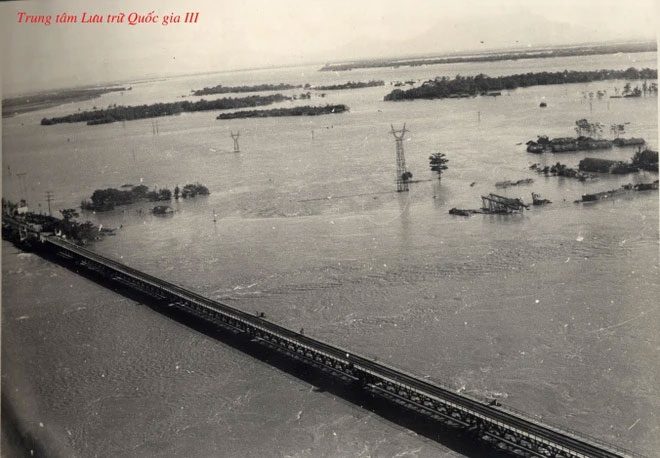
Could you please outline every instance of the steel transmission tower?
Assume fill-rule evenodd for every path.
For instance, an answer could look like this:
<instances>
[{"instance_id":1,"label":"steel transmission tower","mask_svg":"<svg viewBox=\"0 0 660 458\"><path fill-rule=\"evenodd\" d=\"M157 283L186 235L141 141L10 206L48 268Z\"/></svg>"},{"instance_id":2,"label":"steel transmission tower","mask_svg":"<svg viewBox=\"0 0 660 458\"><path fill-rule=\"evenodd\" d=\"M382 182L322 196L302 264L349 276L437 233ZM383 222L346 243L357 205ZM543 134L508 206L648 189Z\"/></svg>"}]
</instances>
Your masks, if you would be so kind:
<instances>
[{"instance_id":1,"label":"steel transmission tower","mask_svg":"<svg viewBox=\"0 0 660 458\"><path fill-rule=\"evenodd\" d=\"M46 191L45 195L47 203L48 203L48 212L49 216L52 216L51 205L51 203L54 199L54 195L52 191Z\"/></svg>"},{"instance_id":2,"label":"steel transmission tower","mask_svg":"<svg viewBox=\"0 0 660 458\"><path fill-rule=\"evenodd\" d=\"M409 187L408 181L409 179L409 174L406 167L403 143L404 137L407 130L404 122L403 128L399 130L395 130L391 124L391 132L395 139L396 147L396 156L397 174L396 176L397 192L408 191Z\"/></svg>"},{"instance_id":3,"label":"steel transmission tower","mask_svg":"<svg viewBox=\"0 0 660 458\"><path fill-rule=\"evenodd\" d=\"M230 135L233 140L234 144L234 153L236 153L240 152L238 139L240 135L240 131L237 131L237 133L235 135L232 130Z\"/></svg>"}]
</instances>

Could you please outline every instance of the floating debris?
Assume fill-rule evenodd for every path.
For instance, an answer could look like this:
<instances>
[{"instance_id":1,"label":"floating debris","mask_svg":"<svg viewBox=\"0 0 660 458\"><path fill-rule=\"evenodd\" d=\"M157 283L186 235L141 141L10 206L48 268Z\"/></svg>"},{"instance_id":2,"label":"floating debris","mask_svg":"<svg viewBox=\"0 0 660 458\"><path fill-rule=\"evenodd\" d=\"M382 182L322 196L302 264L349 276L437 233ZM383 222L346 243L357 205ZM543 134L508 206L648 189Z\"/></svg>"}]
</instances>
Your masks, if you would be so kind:
<instances>
[{"instance_id":1,"label":"floating debris","mask_svg":"<svg viewBox=\"0 0 660 458\"><path fill-rule=\"evenodd\" d=\"M586 194L582 195L581 199L575 201L576 203L591 202L602 200L619 195L637 191L658 190L658 180L656 180L651 183L627 184L616 189L590 194Z\"/></svg>"},{"instance_id":2,"label":"floating debris","mask_svg":"<svg viewBox=\"0 0 660 458\"><path fill-rule=\"evenodd\" d=\"M495 183L496 188L506 188L511 186L515 186L527 184L530 184L534 182L534 180L530 178L525 178L527 179L522 179L515 181L511 181L509 180Z\"/></svg>"},{"instance_id":3,"label":"floating debris","mask_svg":"<svg viewBox=\"0 0 660 458\"><path fill-rule=\"evenodd\" d=\"M534 193L532 193L532 205L536 206L540 206L552 203L550 200L541 198L540 194Z\"/></svg>"},{"instance_id":4,"label":"floating debris","mask_svg":"<svg viewBox=\"0 0 660 458\"><path fill-rule=\"evenodd\" d=\"M461 216L471 216L472 214L479 213L484 213L480 210L464 209L453 208L449 210L449 214Z\"/></svg>"},{"instance_id":5,"label":"floating debris","mask_svg":"<svg viewBox=\"0 0 660 458\"><path fill-rule=\"evenodd\" d=\"M543 166L538 163L532 164L530 168L540 174L546 175L567 177L570 178L575 178L581 181L585 181L589 179L594 179L596 176L592 174L582 172L559 162L551 166Z\"/></svg>"},{"instance_id":6,"label":"floating debris","mask_svg":"<svg viewBox=\"0 0 660 458\"><path fill-rule=\"evenodd\" d=\"M520 212L524 209L530 208L519 198L509 198L491 193L487 196L481 196L483 205L482 209L484 213L505 214L517 212Z\"/></svg>"},{"instance_id":7,"label":"floating debris","mask_svg":"<svg viewBox=\"0 0 660 458\"><path fill-rule=\"evenodd\" d=\"M453 208L449 210L449 214L461 216L469 216L473 214L505 214L516 213L529 208L520 198L510 198L490 193L488 196L481 196L483 207L480 209L465 209Z\"/></svg>"}]
</instances>

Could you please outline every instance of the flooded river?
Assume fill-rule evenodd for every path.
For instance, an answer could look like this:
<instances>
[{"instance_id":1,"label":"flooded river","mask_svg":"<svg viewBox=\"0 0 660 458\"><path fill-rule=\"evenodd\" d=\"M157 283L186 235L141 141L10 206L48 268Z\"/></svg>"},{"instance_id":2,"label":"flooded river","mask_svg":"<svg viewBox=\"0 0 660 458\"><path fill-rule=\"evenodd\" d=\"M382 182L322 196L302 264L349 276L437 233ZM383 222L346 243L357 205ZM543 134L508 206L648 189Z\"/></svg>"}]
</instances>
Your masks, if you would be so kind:
<instances>
[{"instance_id":1,"label":"flooded river","mask_svg":"<svg viewBox=\"0 0 660 458\"><path fill-rule=\"evenodd\" d=\"M96 251L249 312L263 312L274 322L381 360L478 397L491 398L549 422L652 456L660 450L658 336L658 191L634 193L596 204L573 204L583 194L658 179L655 173L604 177L588 182L538 175L528 168L532 163L576 165L585 156L629 160L632 148L541 156L525 153L525 142L539 135L569 136L580 117L608 125L628 122L626 136L644 137L657 151L657 98L584 100L583 92L621 88L623 81L525 88L496 97L408 102L382 102L391 82L483 73L493 76L543 70L656 67L656 53L351 71L334 74L307 67L200 75L130 83L131 91L3 119L3 194L13 200L26 194L33 210L46 209L44 191L54 191L54 209L76 206L98 188L141 183L168 188L198 181L209 187L211 196L173 203L176 213L168 218L151 216L147 202L84 218L121 230L94 245ZM56 456L456 456L454 452L308 385L57 266L3 243L2 388L21 426ZM96 126L80 124L38 125L41 118L99 106L193 99L189 91L207 86L267 83L324 84L385 79L385 87L338 91L281 105L346 103L349 113L308 118L275 118L217 121L214 111ZM530 201L533 190L554 203L519 215L458 217L447 214L450 207L479 208L481 195L493 192ZM404 144L407 163L416 180L408 193L395 193L395 149L390 127L405 124L410 131ZM443 151L451 162L440 181L429 171L428 156ZM497 190L495 182L532 178L532 184ZM240 131L241 154L233 153L230 131Z\"/></svg>"}]
</instances>

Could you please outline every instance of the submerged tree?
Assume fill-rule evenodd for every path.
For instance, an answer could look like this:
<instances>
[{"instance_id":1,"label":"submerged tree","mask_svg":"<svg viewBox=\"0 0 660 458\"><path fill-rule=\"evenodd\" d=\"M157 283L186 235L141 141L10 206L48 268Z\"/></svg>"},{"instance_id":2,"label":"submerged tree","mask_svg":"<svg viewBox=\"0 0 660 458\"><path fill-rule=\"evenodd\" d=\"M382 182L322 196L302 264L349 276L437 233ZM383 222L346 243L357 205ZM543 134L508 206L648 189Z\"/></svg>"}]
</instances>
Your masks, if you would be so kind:
<instances>
[{"instance_id":1,"label":"submerged tree","mask_svg":"<svg viewBox=\"0 0 660 458\"><path fill-rule=\"evenodd\" d=\"M618 138L622 135L625 134L625 124L612 124L610 128L610 132Z\"/></svg>"},{"instance_id":2,"label":"submerged tree","mask_svg":"<svg viewBox=\"0 0 660 458\"><path fill-rule=\"evenodd\" d=\"M450 161L446 157L444 153L438 153L433 153L429 158L430 166L431 170L438 173L438 178L440 179L443 171L448 169L448 166L446 164Z\"/></svg>"},{"instance_id":3,"label":"submerged tree","mask_svg":"<svg viewBox=\"0 0 660 458\"><path fill-rule=\"evenodd\" d=\"M575 130L578 136L587 136L599 138L602 136L603 129L603 125L599 122L591 123L586 119L582 119L575 121L576 126Z\"/></svg>"}]
</instances>

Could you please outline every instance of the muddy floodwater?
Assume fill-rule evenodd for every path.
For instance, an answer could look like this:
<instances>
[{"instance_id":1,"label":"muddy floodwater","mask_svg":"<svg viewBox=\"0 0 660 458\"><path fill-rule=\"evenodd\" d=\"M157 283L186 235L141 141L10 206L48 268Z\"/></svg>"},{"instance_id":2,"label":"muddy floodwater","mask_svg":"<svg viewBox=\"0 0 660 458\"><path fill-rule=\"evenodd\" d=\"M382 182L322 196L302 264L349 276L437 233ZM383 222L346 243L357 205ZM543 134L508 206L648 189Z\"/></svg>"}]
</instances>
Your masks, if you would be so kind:
<instances>
[{"instance_id":1,"label":"muddy floodwater","mask_svg":"<svg viewBox=\"0 0 660 458\"><path fill-rule=\"evenodd\" d=\"M658 327L658 190L626 194L600 203L574 204L580 195L658 179L656 172L623 176L605 175L591 181L539 176L528 166L561 162L573 167L584 157L630 160L633 148L561 154L527 154L524 143L540 134L569 137L578 118L605 124L626 123L626 136L642 137L657 151L657 97L585 99L583 93L624 87L624 81L534 87L505 92L499 97L383 102L391 82L483 73L490 76L542 71L656 67L656 53L642 53L371 70L333 73L305 67L211 74L129 83L133 90L3 119L3 194L12 200L25 195L33 210L46 210L44 191L54 192L53 209L76 206L96 189L137 183L168 188L198 181L210 188L211 196L172 203L176 213L166 218L150 215L147 202L83 217L119 231L94 245L98 252L251 313L263 312L276 323L391 364L477 397L492 399L546 421L652 457L660 451L660 377ZM457 456L445 447L339 399L58 266L2 242L2 392L19 425L55 456ZM327 84L384 79L384 87L311 93L313 98L274 105L346 103L349 113L316 117L216 120L217 111L93 126L82 123L39 126L39 119L112 104L135 104L197 99L189 91L207 86L271 83ZM489 191L530 201L533 191L553 202L517 215L449 216L449 208L478 208ZM405 124L410 131L404 143L407 164L416 181L407 193L395 193L395 149L389 126ZM440 181L429 171L428 156L442 151L451 162ZM495 182L527 178L535 182L497 190ZM234 154L230 132L239 130L241 153Z\"/></svg>"}]
</instances>

